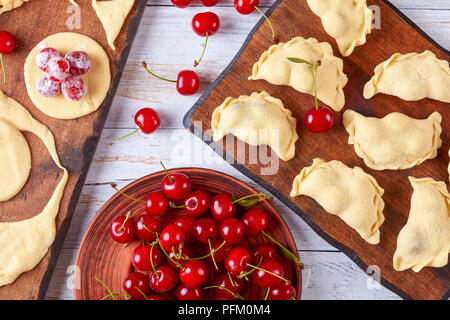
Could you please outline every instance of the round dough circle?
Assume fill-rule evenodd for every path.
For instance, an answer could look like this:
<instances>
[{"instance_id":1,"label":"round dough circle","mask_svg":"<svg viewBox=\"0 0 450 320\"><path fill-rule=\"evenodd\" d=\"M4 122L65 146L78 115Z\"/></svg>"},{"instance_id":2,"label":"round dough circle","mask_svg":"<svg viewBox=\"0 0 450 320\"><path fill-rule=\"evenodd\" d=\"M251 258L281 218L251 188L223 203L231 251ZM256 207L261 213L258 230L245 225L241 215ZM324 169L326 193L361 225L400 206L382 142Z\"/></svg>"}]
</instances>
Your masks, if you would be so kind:
<instances>
[{"instance_id":1,"label":"round dough circle","mask_svg":"<svg viewBox=\"0 0 450 320\"><path fill-rule=\"evenodd\" d=\"M0 202L8 200L18 194L25 184L29 176L31 168L31 155L27 141L19 130L8 122L0 119L0 168L7 168L0 170Z\"/></svg>"},{"instance_id":2,"label":"round dough circle","mask_svg":"<svg viewBox=\"0 0 450 320\"><path fill-rule=\"evenodd\" d=\"M109 59L104 49L94 40L86 36L75 33L67 32L65 33L57 33L46 38L31 50L26 60L24 67L24 74L26 87L30 98L36 106L44 113L54 118L63 119L73 119L85 116L97 110L100 106L105 98L110 86L111 79ZM72 51L77 50L81 50L86 52L90 56L92 63L90 71L82 77L86 84L87 88L86 96L80 101L73 102L66 100L62 94L52 98L47 98L42 96L37 92L36 85L37 80L44 75L44 72L38 68L34 57L45 47L50 47L54 48L63 56Z\"/></svg>"}]
</instances>

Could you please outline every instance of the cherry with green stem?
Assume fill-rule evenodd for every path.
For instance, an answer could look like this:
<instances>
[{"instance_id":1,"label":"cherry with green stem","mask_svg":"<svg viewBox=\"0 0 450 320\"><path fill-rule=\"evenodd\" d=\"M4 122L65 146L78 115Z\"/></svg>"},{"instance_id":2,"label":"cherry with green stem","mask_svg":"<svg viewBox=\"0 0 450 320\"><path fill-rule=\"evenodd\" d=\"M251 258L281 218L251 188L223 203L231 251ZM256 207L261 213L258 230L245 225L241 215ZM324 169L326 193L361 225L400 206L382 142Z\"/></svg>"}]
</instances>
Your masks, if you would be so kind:
<instances>
[{"instance_id":1,"label":"cherry with green stem","mask_svg":"<svg viewBox=\"0 0 450 320\"><path fill-rule=\"evenodd\" d=\"M194 16L192 20L192 27L195 33L202 37L206 37L205 42L202 53L199 59L195 61L194 66L198 66L202 59L206 50L207 45L209 36L211 36L219 30L220 26L220 19L215 13L211 12L202 12L204 13L199 13Z\"/></svg>"},{"instance_id":2,"label":"cherry with green stem","mask_svg":"<svg viewBox=\"0 0 450 320\"><path fill-rule=\"evenodd\" d=\"M3 56L11 53L14 51L16 43L13 35L6 31L0 31L0 62L3 74L3 81L6 86L6 74Z\"/></svg>"},{"instance_id":3,"label":"cherry with green stem","mask_svg":"<svg viewBox=\"0 0 450 320\"><path fill-rule=\"evenodd\" d=\"M176 83L176 87L178 92L182 95L190 95L194 94L198 91L200 82L198 75L194 71L190 70L183 70L178 73L177 80L173 80L162 77L157 75L151 71L148 67L147 63L143 60L142 64L144 68L148 73L157 78L161 80L169 82Z\"/></svg>"},{"instance_id":4,"label":"cherry with green stem","mask_svg":"<svg viewBox=\"0 0 450 320\"><path fill-rule=\"evenodd\" d=\"M272 38L275 43L277 40L274 28L270 20L264 12L258 7L259 3L259 0L234 0L234 5L237 11L241 14L246 15L251 13L256 10L263 16L268 23L271 29L272 33Z\"/></svg>"},{"instance_id":5,"label":"cherry with green stem","mask_svg":"<svg viewBox=\"0 0 450 320\"><path fill-rule=\"evenodd\" d=\"M150 108L143 108L138 111L134 117L134 121L138 128L127 134L121 137L113 139L116 140L121 140L126 138L140 131L146 134L150 134L156 131L160 126L161 121L159 115L154 109Z\"/></svg>"},{"instance_id":6,"label":"cherry with green stem","mask_svg":"<svg viewBox=\"0 0 450 320\"><path fill-rule=\"evenodd\" d=\"M315 133L320 133L325 132L331 129L334 123L334 116L332 111L327 107L323 105L319 106L317 95L317 70L321 63L320 59L314 63L310 63L310 62L300 58L288 57L288 60L294 63L300 63L307 64L313 73L313 81L315 104L315 108L311 109L306 113L304 121L306 127L310 132Z\"/></svg>"}]
</instances>

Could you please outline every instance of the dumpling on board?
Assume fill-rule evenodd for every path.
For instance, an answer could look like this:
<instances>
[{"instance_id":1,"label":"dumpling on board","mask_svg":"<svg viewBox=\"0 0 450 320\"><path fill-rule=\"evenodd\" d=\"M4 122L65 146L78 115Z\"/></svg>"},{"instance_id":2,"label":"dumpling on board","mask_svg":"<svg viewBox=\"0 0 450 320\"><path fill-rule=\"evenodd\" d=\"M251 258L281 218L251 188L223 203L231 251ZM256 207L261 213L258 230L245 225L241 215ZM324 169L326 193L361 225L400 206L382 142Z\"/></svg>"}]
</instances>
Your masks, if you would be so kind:
<instances>
[{"instance_id":1,"label":"dumpling on board","mask_svg":"<svg viewBox=\"0 0 450 320\"><path fill-rule=\"evenodd\" d=\"M395 96L407 101L416 101L427 98L439 100L450 104L450 69L448 61L438 59L435 54L427 50L422 53L412 53L404 54L396 53L390 57L387 61L380 63L375 69L375 73L369 82L366 83L363 94L366 99L371 98L378 93L383 93Z\"/></svg>"},{"instance_id":2,"label":"dumpling on board","mask_svg":"<svg viewBox=\"0 0 450 320\"><path fill-rule=\"evenodd\" d=\"M222 104L214 110L211 123L214 141L219 141L226 135L230 133L245 142L251 145L268 145L282 160L286 161L292 159L295 155L295 143L298 139L298 135L296 131L296 126L297 120L292 115L291 111L285 108L280 100L270 96L268 93L264 91L260 93L253 93L249 96L243 95L236 99L231 97L226 98Z\"/></svg>"},{"instance_id":3,"label":"dumpling on board","mask_svg":"<svg viewBox=\"0 0 450 320\"><path fill-rule=\"evenodd\" d=\"M413 271L418 272L424 267L428 266L433 267L442 267L448 264L448 255L450 248L450 195L447 190L445 183L441 181L437 182L431 178L419 178L409 177L413 190L411 201L410 213L406 224L401 230L397 239L397 247L393 259L394 270L401 271L411 268Z\"/></svg>"},{"instance_id":4,"label":"dumpling on board","mask_svg":"<svg viewBox=\"0 0 450 320\"><path fill-rule=\"evenodd\" d=\"M326 32L336 40L341 55L345 57L351 55L355 47L366 43L366 34L370 34L371 31L372 11L367 7L366 0L306 0L312 11L321 18L322 24Z\"/></svg>"},{"instance_id":5,"label":"dumpling on board","mask_svg":"<svg viewBox=\"0 0 450 320\"><path fill-rule=\"evenodd\" d=\"M359 167L350 168L341 162L336 160L326 162L316 157L313 161L312 166L303 168L300 173L294 180L292 190L290 196L293 197L300 195L305 195L311 197L321 205L328 213L339 216L343 221L357 232L364 239L371 244L378 244L380 240L380 233L379 229L384 221L383 208L384 210L384 202L382 198L384 191L378 184L374 177L366 173Z\"/></svg>"},{"instance_id":6,"label":"dumpling on board","mask_svg":"<svg viewBox=\"0 0 450 320\"><path fill-rule=\"evenodd\" d=\"M317 69L317 94L319 99L336 111L340 111L343 107L345 103L345 97L343 92L343 88L348 81L347 77L343 72L343 62L340 58L333 56L332 46L326 42L319 42L313 38L305 39L301 37L296 37L285 43L280 43L273 45L261 55L260 60L253 65L252 75L247 79L252 80L265 80L276 85L288 85L300 92L314 95L314 89L313 72L307 64L290 62L287 58L291 57L303 59L313 64L320 60L320 65Z\"/></svg>"},{"instance_id":7,"label":"dumpling on board","mask_svg":"<svg viewBox=\"0 0 450 320\"><path fill-rule=\"evenodd\" d=\"M391 170L406 169L420 164L426 160L436 157L437 151L442 146L442 141L440 137L442 131L441 124L442 116L437 112L432 113L427 119L415 119L398 112L391 113L382 118L370 117L366 117L352 110L346 110L343 115L343 124L349 135L348 143L353 145L358 156L362 158L367 166L376 170Z\"/></svg>"}]
</instances>

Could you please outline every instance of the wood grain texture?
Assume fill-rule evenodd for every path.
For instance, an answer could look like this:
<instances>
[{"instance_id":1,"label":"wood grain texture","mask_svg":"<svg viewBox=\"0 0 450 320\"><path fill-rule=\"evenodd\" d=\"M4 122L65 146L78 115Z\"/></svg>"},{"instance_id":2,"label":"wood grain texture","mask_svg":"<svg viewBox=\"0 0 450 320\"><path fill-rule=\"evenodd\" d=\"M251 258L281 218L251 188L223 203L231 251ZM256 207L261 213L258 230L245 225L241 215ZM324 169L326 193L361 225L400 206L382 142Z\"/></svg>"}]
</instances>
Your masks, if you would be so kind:
<instances>
[{"instance_id":1,"label":"wood grain texture","mask_svg":"<svg viewBox=\"0 0 450 320\"><path fill-rule=\"evenodd\" d=\"M397 234L406 222L409 211L411 188L407 179L409 175L420 177L431 177L437 180L447 181L448 150L450 146L448 134L450 126L447 104L426 99L418 102L406 102L394 97L380 94L370 100L364 100L362 93L363 86L370 78L376 65L387 59L395 52L403 53L430 50L441 59L449 59L448 52L427 38L423 32L409 23L385 1L376 0L367 2L381 7L381 30L373 30L364 46L357 47L352 55L344 60L344 71L350 79L344 90L346 98L346 108L356 110L364 115L381 117L391 112L399 111L417 118L425 118L435 110L444 115L442 136L443 144L436 158L412 169L400 171L376 171L368 169L347 143L348 135L341 124L341 113L336 113L336 125L328 134L316 135L308 133L300 121L298 128L300 139L297 143L297 157L289 162L282 162L278 173L273 176L260 176L260 165L238 164L234 166L272 192L299 215L326 240L344 252L363 269L373 264L380 267L383 284L405 298L424 299L447 299L450 285L450 266L442 268L426 268L417 274L412 271L395 272L392 266L392 257L396 247ZM359 166L374 177L385 190L384 198L386 205L384 212L386 219L381 228L381 243L371 247L337 217L328 214L310 198L302 197L291 199L289 195L293 179L303 167L310 165L316 156L327 161L337 159L352 167ZM281 98L299 120L313 104L313 97L300 93L289 87L272 85L264 81L246 81L251 72L252 65L271 44L269 25L261 21L233 62L213 85L213 89L205 93L185 118L185 125L192 130L194 121L202 121L203 130L209 129L212 111L228 96L236 97L242 94L265 90L275 97ZM304 1L283 0L274 10L270 18L276 29L280 41L285 42L296 36L313 37L332 44L334 52L338 52L335 41L323 31L319 18L312 13ZM236 156L236 150L224 149L227 153ZM219 147L212 142L213 149Z\"/></svg>"},{"instance_id":2,"label":"wood grain texture","mask_svg":"<svg viewBox=\"0 0 450 320\"><path fill-rule=\"evenodd\" d=\"M112 219L131 211L133 218L145 213L145 206L141 203L130 200L117 193L98 211L83 239L78 252L76 264L79 268L76 281L80 284L80 288L75 290L75 298L81 300L95 300L107 295L104 288L96 281L94 276L105 282L114 293L123 293L122 284L124 279L133 267L130 260L133 251L139 244L138 240L125 247L121 244L112 241L108 230ZM192 182L194 190L207 190L211 196L218 193L229 193L239 197L257 193L257 191L244 183L230 176L212 170L191 168L168 171L171 172L181 172L188 175ZM267 232L278 241L292 252L297 254L295 242L285 222L273 206L267 200L259 203L255 207L263 209L268 213L269 220ZM158 172L137 180L125 187L122 191L138 199L144 198L151 192L160 191L162 179L166 176L164 172ZM284 260L283 264L286 274L286 278L290 279L297 289L297 298L301 296L301 273L297 264ZM258 287L251 279L240 294L247 299L264 299L266 290ZM240 244L252 248L260 243L269 242L264 236L260 235L255 237L243 239ZM179 216L185 215L184 210L172 210L159 219L163 225L169 223ZM187 242L186 247L192 249L196 257L204 254L206 247L199 251L199 244L192 246ZM170 299L175 298L172 292L163 297ZM238 209L237 217L245 212Z\"/></svg>"},{"instance_id":3,"label":"wood grain texture","mask_svg":"<svg viewBox=\"0 0 450 320\"><path fill-rule=\"evenodd\" d=\"M92 158L110 107L145 5L145 0L137 1L132 9L116 42L117 51L112 51L108 46L103 28L91 6L91 0L78 0L81 10L81 28L72 31L90 36L104 47L110 59L112 80L110 89L102 105L97 112L76 120L62 120L50 118L39 111L33 104L27 94L23 77L23 65L30 50L45 37L60 32L70 31L65 24L69 16L67 9L71 4L67 1L40 0L24 4L22 7L0 15L0 24L2 29L14 34L17 44L15 51L5 58L8 83L0 88L4 93L18 101L39 121L48 127L54 135L58 152L62 165L68 169L70 175L60 207L56 222L57 232L55 241L47 254L35 269L22 275L12 284L0 288L0 299L36 299L44 296L55 264L85 179ZM19 195L8 201L0 204L0 221L18 221L30 218L42 209L48 201L60 177L60 171L55 168L46 150L36 137L26 134L32 153L32 171L27 183Z\"/></svg>"}]
</instances>

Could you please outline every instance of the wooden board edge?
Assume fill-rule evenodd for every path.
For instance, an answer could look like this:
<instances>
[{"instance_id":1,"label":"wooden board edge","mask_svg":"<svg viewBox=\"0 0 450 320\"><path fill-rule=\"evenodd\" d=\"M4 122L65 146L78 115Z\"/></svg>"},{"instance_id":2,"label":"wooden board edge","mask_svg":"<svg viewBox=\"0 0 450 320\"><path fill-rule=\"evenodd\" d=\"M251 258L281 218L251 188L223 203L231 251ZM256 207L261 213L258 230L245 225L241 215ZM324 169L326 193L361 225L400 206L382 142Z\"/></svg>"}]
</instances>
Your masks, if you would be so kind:
<instances>
[{"instance_id":1,"label":"wooden board edge","mask_svg":"<svg viewBox=\"0 0 450 320\"><path fill-rule=\"evenodd\" d=\"M63 245L83 187L95 152L106 121L107 116L111 107L126 63L141 20L146 6L146 0L138 0L137 5L136 14L130 21L126 37L126 44L121 53L120 58L116 66L116 71L112 80L110 88L100 108L100 113L94 127L94 135L90 136L83 147L82 153L88 161L86 163L81 170L81 174L73 190L72 195L69 201L68 212L67 217L63 220L50 249L50 258L48 267L42 278L38 294L38 300L44 300L47 291L60 253Z\"/></svg>"},{"instance_id":2,"label":"wooden board edge","mask_svg":"<svg viewBox=\"0 0 450 320\"><path fill-rule=\"evenodd\" d=\"M267 190L304 220L319 236L331 245L341 251L346 255L365 272L369 266L361 260L359 256L351 249L333 238L323 231L318 225L313 222L307 214L277 190L249 170L243 165L239 163L216 143L212 141L212 137L206 141L202 138L206 134L199 129L194 127L191 119L196 110L204 103L207 98L217 86L225 77L240 57L242 53L257 31L266 20L263 16L252 29L239 50L224 70L188 111L183 118L183 124L186 129L199 138L216 152L221 157L225 160L232 159L235 161L231 165L240 172L254 181ZM402 19L417 31L422 36L447 55L450 56L450 51L444 48L434 40L418 26L391 3L387 0L381 0L386 4ZM406 300L413 300L412 297L389 281L380 276L382 285ZM277 0L265 14L269 17L283 0ZM446 300L450 298L450 287L445 294L441 297L441 300Z\"/></svg>"}]
</instances>

